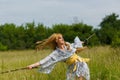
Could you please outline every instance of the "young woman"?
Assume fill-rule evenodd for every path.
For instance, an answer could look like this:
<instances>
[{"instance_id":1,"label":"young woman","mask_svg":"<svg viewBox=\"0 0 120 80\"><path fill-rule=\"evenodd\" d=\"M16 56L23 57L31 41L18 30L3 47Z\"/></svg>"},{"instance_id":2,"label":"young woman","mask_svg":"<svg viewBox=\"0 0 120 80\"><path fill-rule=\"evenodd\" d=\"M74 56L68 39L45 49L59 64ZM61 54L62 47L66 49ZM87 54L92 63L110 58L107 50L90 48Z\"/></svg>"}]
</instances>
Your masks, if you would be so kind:
<instances>
[{"instance_id":1,"label":"young woman","mask_svg":"<svg viewBox=\"0 0 120 80\"><path fill-rule=\"evenodd\" d=\"M81 42L78 37L76 37L73 44L71 44L67 42L64 41L62 34L58 33L53 33L55 34L52 34L49 38L39 42L38 41L39 45L39 49L43 49L47 46L50 46L53 50L53 52L49 55L43 59L38 62L35 63L28 66L26 66L30 69L34 68L35 67L40 66L40 70L38 71L46 73L50 73L54 67L55 64L60 61L66 62L67 66L68 64L67 76L67 80L90 80L89 68L88 67L86 63L86 62L90 60L86 58L82 58L77 55L77 51L78 52L86 48L84 47L83 47Z\"/></svg>"}]
</instances>

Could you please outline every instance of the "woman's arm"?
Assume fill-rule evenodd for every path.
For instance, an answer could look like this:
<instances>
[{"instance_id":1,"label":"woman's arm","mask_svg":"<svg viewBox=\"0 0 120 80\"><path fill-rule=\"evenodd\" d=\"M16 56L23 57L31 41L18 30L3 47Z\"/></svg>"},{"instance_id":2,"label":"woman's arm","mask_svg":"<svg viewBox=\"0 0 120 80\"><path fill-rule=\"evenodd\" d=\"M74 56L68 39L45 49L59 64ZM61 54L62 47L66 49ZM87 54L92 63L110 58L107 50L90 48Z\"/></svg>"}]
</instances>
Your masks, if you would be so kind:
<instances>
[{"instance_id":1,"label":"woman's arm","mask_svg":"<svg viewBox=\"0 0 120 80\"><path fill-rule=\"evenodd\" d=\"M27 67L28 69L32 69L32 68L40 66L45 66L50 64L55 61L50 57L52 56L57 53L55 52L57 51L53 51L51 54L39 61L35 63L28 66Z\"/></svg>"},{"instance_id":2,"label":"woman's arm","mask_svg":"<svg viewBox=\"0 0 120 80\"><path fill-rule=\"evenodd\" d=\"M40 63L38 62L35 63L28 66L26 67L29 69L30 69L40 66Z\"/></svg>"},{"instance_id":3,"label":"woman's arm","mask_svg":"<svg viewBox=\"0 0 120 80\"><path fill-rule=\"evenodd\" d=\"M84 46L86 47L76 48L76 53L80 52L88 48L87 46Z\"/></svg>"}]
</instances>

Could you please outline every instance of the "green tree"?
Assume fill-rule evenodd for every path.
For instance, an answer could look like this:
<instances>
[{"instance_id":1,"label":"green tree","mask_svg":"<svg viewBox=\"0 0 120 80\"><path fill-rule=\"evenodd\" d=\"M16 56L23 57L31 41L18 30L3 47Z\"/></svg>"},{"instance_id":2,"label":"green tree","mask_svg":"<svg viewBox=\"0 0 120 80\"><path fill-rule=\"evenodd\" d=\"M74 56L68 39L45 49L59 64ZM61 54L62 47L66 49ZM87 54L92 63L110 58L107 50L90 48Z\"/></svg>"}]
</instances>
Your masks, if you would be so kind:
<instances>
[{"instance_id":1,"label":"green tree","mask_svg":"<svg viewBox=\"0 0 120 80\"><path fill-rule=\"evenodd\" d=\"M5 23L7 24L2 25L1 38L1 42L5 45L7 45L9 49L10 49L14 48L15 44L15 26L17 25L13 24L9 24Z\"/></svg>"},{"instance_id":2,"label":"green tree","mask_svg":"<svg viewBox=\"0 0 120 80\"><path fill-rule=\"evenodd\" d=\"M110 45L115 43L117 46L117 42L119 45L119 41L115 39L119 39L119 33L117 32L120 32L120 20L118 18L119 16L117 14L113 13L105 17L101 23L100 22L100 27L101 27L99 31L99 36L98 36L102 44L106 44Z\"/></svg>"},{"instance_id":3,"label":"green tree","mask_svg":"<svg viewBox=\"0 0 120 80\"><path fill-rule=\"evenodd\" d=\"M26 43L26 48L33 48L35 46L33 45L35 34L35 23L33 22L31 23L26 23L25 26L25 38L24 39Z\"/></svg>"}]
</instances>

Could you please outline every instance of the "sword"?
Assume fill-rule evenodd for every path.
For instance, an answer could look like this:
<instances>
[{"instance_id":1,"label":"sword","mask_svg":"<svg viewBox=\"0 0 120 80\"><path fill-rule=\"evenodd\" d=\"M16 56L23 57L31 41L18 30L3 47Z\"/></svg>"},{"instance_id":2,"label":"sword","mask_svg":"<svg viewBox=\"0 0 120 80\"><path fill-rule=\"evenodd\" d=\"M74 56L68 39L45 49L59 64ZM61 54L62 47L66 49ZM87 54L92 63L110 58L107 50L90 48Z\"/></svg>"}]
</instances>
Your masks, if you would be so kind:
<instances>
[{"instance_id":1,"label":"sword","mask_svg":"<svg viewBox=\"0 0 120 80\"><path fill-rule=\"evenodd\" d=\"M84 44L87 44L89 39L95 35L95 33L93 33L93 34L88 37L88 38L84 40Z\"/></svg>"},{"instance_id":2,"label":"sword","mask_svg":"<svg viewBox=\"0 0 120 80\"><path fill-rule=\"evenodd\" d=\"M20 70L24 70L29 69L27 67L24 67L20 68L9 70L1 72L0 73L1 74L12 72L19 71ZM38 67L33 67L33 69L36 68Z\"/></svg>"}]
</instances>

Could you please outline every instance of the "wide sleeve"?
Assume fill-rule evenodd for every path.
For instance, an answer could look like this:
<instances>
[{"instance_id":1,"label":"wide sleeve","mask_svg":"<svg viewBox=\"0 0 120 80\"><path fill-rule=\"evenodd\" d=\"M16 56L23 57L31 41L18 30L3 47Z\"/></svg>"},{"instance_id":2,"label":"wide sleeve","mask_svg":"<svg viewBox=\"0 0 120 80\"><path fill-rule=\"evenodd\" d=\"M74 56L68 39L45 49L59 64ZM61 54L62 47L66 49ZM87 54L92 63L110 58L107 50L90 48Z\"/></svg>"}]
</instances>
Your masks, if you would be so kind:
<instances>
[{"instance_id":1,"label":"wide sleeve","mask_svg":"<svg viewBox=\"0 0 120 80\"><path fill-rule=\"evenodd\" d=\"M74 40L74 41L75 42L70 45L74 48L82 48L83 47L82 42L77 35Z\"/></svg>"},{"instance_id":2,"label":"wide sleeve","mask_svg":"<svg viewBox=\"0 0 120 80\"><path fill-rule=\"evenodd\" d=\"M57 60L53 58L53 54L54 55L58 53L55 51L53 51L50 55L39 61L40 65L40 66L39 72L46 73L50 73L54 67L56 62L57 62Z\"/></svg>"}]
</instances>

